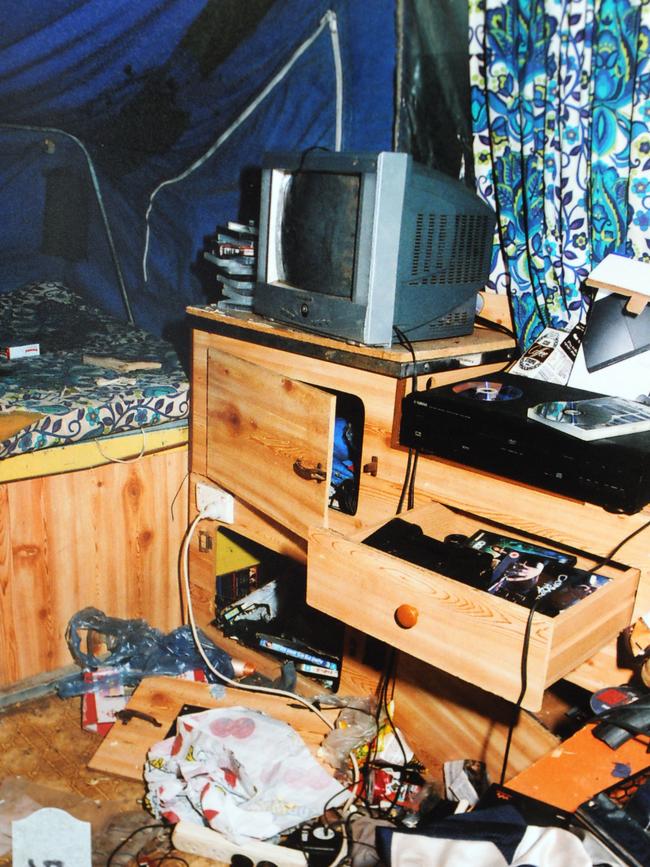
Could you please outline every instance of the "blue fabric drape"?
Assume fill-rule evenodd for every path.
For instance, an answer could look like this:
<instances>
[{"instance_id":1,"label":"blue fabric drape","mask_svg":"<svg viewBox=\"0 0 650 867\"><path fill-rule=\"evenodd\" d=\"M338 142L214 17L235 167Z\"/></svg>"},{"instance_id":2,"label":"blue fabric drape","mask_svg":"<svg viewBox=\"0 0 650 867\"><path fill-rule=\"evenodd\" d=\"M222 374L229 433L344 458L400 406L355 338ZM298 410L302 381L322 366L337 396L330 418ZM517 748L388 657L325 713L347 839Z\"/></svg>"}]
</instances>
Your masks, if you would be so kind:
<instances>
[{"instance_id":1,"label":"blue fabric drape","mask_svg":"<svg viewBox=\"0 0 650 867\"><path fill-rule=\"evenodd\" d=\"M342 81L342 150L390 150L393 129L395 58L394 0L374 0L370 16L366 5L349 0L254 0L245 5L231 0L56 0L43 4L14 4L0 31L0 201L3 218L3 243L0 247L0 294L34 279L56 279L84 292L88 299L118 317L125 314L96 198L88 186L88 253L73 260L43 250L42 236L48 181L53 171L69 170L86 181L89 176L84 155L68 136L14 129L18 126L56 128L83 141L94 163L136 322L155 334L186 341L185 306L217 300L215 274L205 267L202 250L219 223L257 216L259 199L243 214L248 180L267 150L336 146L337 64L340 60ZM268 86L329 13L334 14L341 58L334 55L330 28L323 29L276 87ZM156 195L148 215L152 196L162 183L181 175L198 160L245 114L245 119L198 169ZM56 214L57 202L48 202L50 213Z\"/></svg>"},{"instance_id":2,"label":"blue fabric drape","mask_svg":"<svg viewBox=\"0 0 650 867\"><path fill-rule=\"evenodd\" d=\"M568 328L585 317L586 303L580 289L589 271L610 251L650 262L650 52L650 5L647 0L470 0L470 64L475 166L479 192L498 212L498 231L494 249L490 288L510 294L519 343L525 349L545 326Z\"/></svg>"}]
</instances>

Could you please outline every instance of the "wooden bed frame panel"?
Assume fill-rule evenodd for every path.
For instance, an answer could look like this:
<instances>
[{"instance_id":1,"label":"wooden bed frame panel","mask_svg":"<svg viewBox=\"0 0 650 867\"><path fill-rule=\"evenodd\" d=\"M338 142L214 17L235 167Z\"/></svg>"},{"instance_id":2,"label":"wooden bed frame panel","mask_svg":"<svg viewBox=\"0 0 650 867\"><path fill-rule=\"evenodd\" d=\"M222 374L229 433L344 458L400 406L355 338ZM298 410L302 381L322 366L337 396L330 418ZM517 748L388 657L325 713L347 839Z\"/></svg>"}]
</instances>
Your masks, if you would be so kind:
<instances>
[{"instance_id":1,"label":"wooden bed frame panel","mask_svg":"<svg viewBox=\"0 0 650 867\"><path fill-rule=\"evenodd\" d=\"M188 449L184 446L148 454L133 463L109 463L102 466L0 484L0 690L23 680L74 663L64 638L69 618L84 607L93 606L114 617L143 618L151 625L167 631L181 624L178 570L180 548L187 525Z\"/></svg>"}]
</instances>

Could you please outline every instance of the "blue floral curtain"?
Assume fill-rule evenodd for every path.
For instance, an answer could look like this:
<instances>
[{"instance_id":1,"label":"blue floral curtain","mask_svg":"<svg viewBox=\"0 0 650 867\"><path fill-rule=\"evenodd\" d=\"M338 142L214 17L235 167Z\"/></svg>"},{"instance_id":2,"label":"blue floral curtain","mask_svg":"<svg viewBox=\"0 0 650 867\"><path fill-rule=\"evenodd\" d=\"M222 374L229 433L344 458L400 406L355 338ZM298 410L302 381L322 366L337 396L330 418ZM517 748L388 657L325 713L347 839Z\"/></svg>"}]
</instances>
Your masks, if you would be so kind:
<instances>
[{"instance_id":1,"label":"blue floral curtain","mask_svg":"<svg viewBox=\"0 0 650 867\"><path fill-rule=\"evenodd\" d=\"M475 166L479 193L496 209L498 220L490 288L510 294L519 344L525 349L545 326L568 328L585 317L586 304L580 288L587 274L607 253L614 252L650 262L650 0L470 0L470 65Z\"/></svg>"}]
</instances>

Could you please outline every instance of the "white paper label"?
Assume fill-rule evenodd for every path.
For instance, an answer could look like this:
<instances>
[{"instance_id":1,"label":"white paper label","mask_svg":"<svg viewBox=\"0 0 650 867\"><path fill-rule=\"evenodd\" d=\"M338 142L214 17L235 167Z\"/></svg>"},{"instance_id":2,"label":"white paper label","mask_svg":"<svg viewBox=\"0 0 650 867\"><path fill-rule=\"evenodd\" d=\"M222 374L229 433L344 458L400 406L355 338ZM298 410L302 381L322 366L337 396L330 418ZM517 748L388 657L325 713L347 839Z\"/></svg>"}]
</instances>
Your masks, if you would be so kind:
<instances>
[{"instance_id":1,"label":"white paper label","mask_svg":"<svg viewBox=\"0 0 650 867\"><path fill-rule=\"evenodd\" d=\"M63 810L52 808L43 808L22 819L12 822L12 867L91 867L91 824L76 819Z\"/></svg>"}]
</instances>

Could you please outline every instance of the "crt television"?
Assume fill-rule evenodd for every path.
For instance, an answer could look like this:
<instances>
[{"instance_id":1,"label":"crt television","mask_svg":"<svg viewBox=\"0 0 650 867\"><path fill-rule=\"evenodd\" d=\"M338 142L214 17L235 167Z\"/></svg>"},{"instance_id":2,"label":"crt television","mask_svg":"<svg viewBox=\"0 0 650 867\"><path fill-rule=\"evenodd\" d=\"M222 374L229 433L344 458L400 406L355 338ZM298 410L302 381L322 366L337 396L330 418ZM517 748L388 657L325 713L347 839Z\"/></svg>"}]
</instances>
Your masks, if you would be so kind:
<instances>
[{"instance_id":1,"label":"crt television","mask_svg":"<svg viewBox=\"0 0 650 867\"><path fill-rule=\"evenodd\" d=\"M496 214L464 183L416 162L409 154L396 152L358 153L308 151L302 153L271 153L263 157L255 310L263 316L310 331L362 344L388 346L404 336L411 342L472 333L477 293L488 280Z\"/></svg>"}]
</instances>

